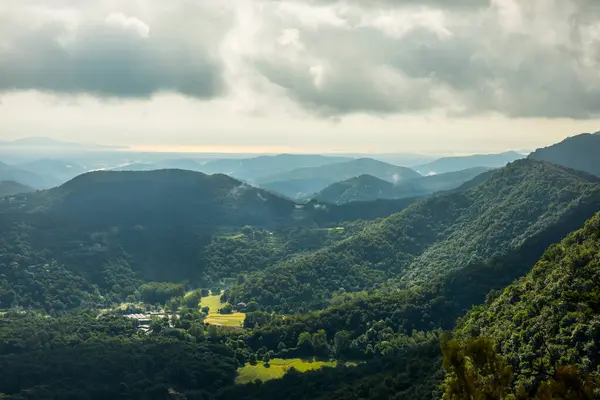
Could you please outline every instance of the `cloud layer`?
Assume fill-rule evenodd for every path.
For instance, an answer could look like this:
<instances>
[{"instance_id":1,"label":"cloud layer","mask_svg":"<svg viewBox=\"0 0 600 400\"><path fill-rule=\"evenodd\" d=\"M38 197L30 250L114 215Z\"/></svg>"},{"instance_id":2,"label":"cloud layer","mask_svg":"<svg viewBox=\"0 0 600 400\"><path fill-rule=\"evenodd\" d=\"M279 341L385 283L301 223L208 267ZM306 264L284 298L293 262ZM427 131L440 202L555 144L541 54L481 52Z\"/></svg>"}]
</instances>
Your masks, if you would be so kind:
<instances>
[{"instance_id":1,"label":"cloud layer","mask_svg":"<svg viewBox=\"0 0 600 400\"><path fill-rule=\"evenodd\" d=\"M596 0L407 0L403 1L313 0L240 0L235 2L178 0L166 2L155 0L82 2L71 0L20 0L0 4L0 91L38 90L48 92L123 98L148 97L159 92L173 92L201 99L235 99L253 112L264 112L271 107L288 106L329 118L356 113L409 114L437 112L466 116L496 113L511 117L547 117L592 118L600 113L600 6Z\"/></svg>"}]
</instances>

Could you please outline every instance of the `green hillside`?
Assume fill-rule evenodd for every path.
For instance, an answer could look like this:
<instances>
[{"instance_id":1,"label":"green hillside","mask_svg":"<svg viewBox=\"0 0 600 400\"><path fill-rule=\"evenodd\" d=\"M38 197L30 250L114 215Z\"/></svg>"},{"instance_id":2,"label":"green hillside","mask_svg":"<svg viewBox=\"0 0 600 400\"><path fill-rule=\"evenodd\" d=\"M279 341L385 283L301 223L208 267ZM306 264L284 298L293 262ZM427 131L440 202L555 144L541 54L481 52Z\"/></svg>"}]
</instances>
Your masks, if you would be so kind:
<instances>
[{"instance_id":1,"label":"green hillside","mask_svg":"<svg viewBox=\"0 0 600 400\"><path fill-rule=\"evenodd\" d=\"M528 390L535 390L543 376L538 371L545 370L550 373L557 365L576 365L580 372L598 378L600 361L598 347L600 300L600 213L588 220L583 228L571 234L561 242L550 247L527 275L491 298L486 304L475 308L460 322L456 333L458 337L469 338L474 332L492 340L497 346L502 356L515 373L514 386L524 385Z\"/></svg>"},{"instance_id":2,"label":"green hillside","mask_svg":"<svg viewBox=\"0 0 600 400\"><path fill-rule=\"evenodd\" d=\"M600 133L591 134L587 133L570 137L561 142L548 147L539 149L529 155L530 158L554 163L587 172L595 175L600 176Z\"/></svg>"},{"instance_id":3,"label":"green hillside","mask_svg":"<svg viewBox=\"0 0 600 400\"><path fill-rule=\"evenodd\" d=\"M529 160L521 160L493 173L488 180L466 191L434 196L413 204L400 213L366 225L363 231L334 245L304 256L288 260L259 272L248 275L245 283L231 288L228 293L233 301L254 300L265 306L284 303L293 308L305 304L312 308L323 307L334 292L369 290L390 285L413 286L430 280L441 274L506 253L516 248L529 238L559 222L561 217L579 207L586 207L587 203L598 204L600 193L599 178L552 164Z\"/></svg>"}]
</instances>

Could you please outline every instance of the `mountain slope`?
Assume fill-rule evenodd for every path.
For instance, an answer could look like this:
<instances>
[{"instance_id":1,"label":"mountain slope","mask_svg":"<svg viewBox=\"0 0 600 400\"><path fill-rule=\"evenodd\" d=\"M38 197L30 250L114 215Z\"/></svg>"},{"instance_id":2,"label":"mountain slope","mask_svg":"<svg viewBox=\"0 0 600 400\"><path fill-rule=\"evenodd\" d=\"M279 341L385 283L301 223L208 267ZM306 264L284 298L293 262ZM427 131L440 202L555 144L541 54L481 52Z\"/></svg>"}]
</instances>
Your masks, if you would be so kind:
<instances>
[{"instance_id":1,"label":"mountain slope","mask_svg":"<svg viewBox=\"0 0 600 400\"><path fill-rule=\"evenodd\" d=\"M425 196L436 192L454 189L464 183L489 170L489 169L481 167L477 167L466 170L416 178L399 182L395 185L386 181L368 175L364 175L331 185L317 194L315 198L321 201L330 203L339 204L355 201L370 201L378 199L396 199L410 197Z\"/></svg>"},{"instance_id":2,"label":"mountain slope","mask_svg":"<svg viewBox=\"0 0 600 400\"><path fill-rule=\"evenodd\" d=\"M598 350L598 336L600 332L600 240L600 213L587 222L583 228L571 234L559 244L550 247L544 254L529 274L505 289L492 301L471 311L462 321L457 331L458 335L467 336L474 332L478 332L496 342L507 361L517 371L528 370L531 362L554 355L559 355L560 364L577 365L581 372L599 376L600 354ZM531 383L530 379L519 375L520 383Z\"/></svg>"},{"instance_id":3,"label":"mountain slope","mask_svg":"<svg viewBox=\"0 0 600 400\"><path fill-rule=\"evenodd\" d=\"M399 213L367 225L362 232L335 245L305 256L295 258L249 276L244 284L230 288L229 293L234 301L254 299L261 304L278 304L284 300L288 305L306 303L318 308L324 305L328 297L337 290L356 291L375 288L391 279L405 286L413 286L456 269L506 253L517 247L527 239L559 221L562 215L575 208L600 199L600 180L590 175L562 167L532 160L521 160L493 173L488 180L465 191L433 196L416 203Z\"/></svg>"},{"instance_id":4,"label":"mountain slope","mask_svg":"<svg viewBox=\"0 0 600 400\"><path fill-rule=\"evenodd\" d=\"M46 175L54 178L61 183L65 182L77 176L86 172L84 168L74 163L60 160L46 159L37 160L18 165L19 168L33 173L42 176Z\"/></svg>"},{"instance_id":5,"label":"mountain slope","mask_svg":"<svg viewBox=\"0 0 600 400\"><path fill-rule=\"evenodd\" d=\"M421 176L416 172L408 168L396 166L368 158L363 158L354 160L317 167L309 167L296 169L288 172L278 173L261 178L257 182L260 186L275 182L318 179L307 191L309 193L316 193L326 187L321 182L327 180L331 182L338 182L362 175L371 175L377 178L392 182L399 182L404 180L417 178Z\"/></svg>"},{"instance_id":6,"label":"mountain slope","mask_svg":"<svg viewBox=\"0 0 600 400\"><path fill-rule=\"evenodd\" d=\"M14 181L0 181L0 197L7 196L35 191L36 190L26 185L24 185Z\"/></svg>"},{"instance_id":7,"label":"mountain slope","mask_svg":"<svg viewBox=\"0 0 600 400\"><path fill-rule=\"evenodd\" d=\"M55 178L45 175L40 175L15 167L0 162L0 181L15 181L34 188L37 189L46 189L60 184L60 182Z\"/></svg>"},{"instance_id":8,"label":"mountain slope","mask_svg":"<svg viewBox=\"0 0 600 400\"><path fill-rule=\"evenodd\" d=\"M498 168L503 167L509 163L525 157L523 154L511 151L497 154L480 154L467 156L453 157L445 157L437 160L430 163L414 167L415 170L424 175L435 173L438 174L462 170L477 167Z\"/></svg>"},{"instance_id":9,"label":"mountain slope","mask_svg":"<svg viewBox=\"0 0 600 400\"><path fill-rule=\"evenodd\" d=\"M378 199L391 199L395 197L394 184L379 178L366 174L339 182L330 185L315 195L314 198L320 201L335 204L341 204L356 201L370 201Z\"/></svg>"},{"instance_id":10,"label":"mountain slope","mask_svg":"<svg viewBox=\"0 0 600 400\"><path fill-rule=\"evenodd\" d=\"M600 132L593 134L583 134L567 138L563 141L548 147L539 149L528 156L533 159L551 162L557 164L580 170L599 176L600 176Z\"/></svg>"},{"instance_id":11,"label":"mountain slope","mask_svg":"<svg viewBox=\"0 0 600 400\"><path fill-rule=\"evenodd\" d=\"M239 159L222 159L207 162L203 167L202 171L209 174L218 173L223 173L242 180L253 182L260 178L270 175L291 171L298 168L313 167L318 167L352 160L352 158L331 156L314 155L281 154L272 156L261 156L253 158Z\"/></svg>"},{"instance_id":12,"label":"mountain slope","mask_svg":"<svg viewBox=\"0 0 600 400\"><path fill-rule=\"evenodd\" d=\"M110 264L124 265L120 260L126 260L139 278L175 281L186 279L193 281L201 278L203 273L202 248L219 232L235 232L245 225L273 228L289 224L296 212L294 203L256 188L251 187L225 175L210 176L196 172L177 170L160 170L148 172L110 172L102 171L83 174L57 188L23 195L14 201L0 201L0 223L4 223L6 238L12 240L19 237L22 226L30 226L25 231L33 254L45 248L50 258L43 258L37 261L56 260L96 283L103 276L94 276ZM18 220L24 221L22 225L13 225Z\"/></svg>"}]
</instances>

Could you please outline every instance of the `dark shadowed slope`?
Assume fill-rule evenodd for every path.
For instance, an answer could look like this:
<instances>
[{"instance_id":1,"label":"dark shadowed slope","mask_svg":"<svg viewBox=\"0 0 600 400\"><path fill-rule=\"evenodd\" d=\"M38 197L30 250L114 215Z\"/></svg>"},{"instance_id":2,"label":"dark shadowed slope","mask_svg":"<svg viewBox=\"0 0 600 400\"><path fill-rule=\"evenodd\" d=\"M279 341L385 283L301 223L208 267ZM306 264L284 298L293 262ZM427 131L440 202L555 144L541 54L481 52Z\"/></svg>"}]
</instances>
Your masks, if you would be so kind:
<instances>
[{"instance_id":1,"label":"dark shadowed slope","mask_svg":"<svg viewBox=\"0 0 600 400\"><path fill-rule=\"evenodd\" d=\"M590 134L588 133L570 137L559 143L548 147L539 149L532 153L529 157L533 159L545 161L584 171L595 175L600 176L600 133Z\"/></svg>"},{"instance_id":2,"label":"dark shadowed slope","mask_svg":"<svg viewBox=\"0 0 600 400\"><path fill-rule=\"evenodd\" d=\"M7 196L35 191L35 189L28 186L15 181L0 181L0 197Z\"/></svg>"},{"instance_id":3,"label":"dark shadowed slope","mask_svg":"<svg viewBox=\"0 0 600 400\"><path fill-rule=\"evenodd\" d=\"M435 173L436 174L463 170L476 167L499 168L504 166L508 163L527 157L520 153L510 151L505 153L495 154L483 154L467 156L453 157L445 157L427 164L413 167L415 170L424 175Z\"/></svg>"},{"instance_id":4,"label":"dark shadowed slope","mask_svg":"<svg viewBox=\"0 0 600 400\"><path fill-rule=\"evenodd\" d=\"M347 291L356 291L389 284L388 280L401 281L402 285L409 286L425 282L441 274L506 253L519 246L527 239L558 222L564 214L600 198L600 179L584 173L548 163L531 160L521 160L493 173L488 180L465 191L433 196L412 205L400 213L370 224L360 233L338 244L303 257L298 257L248 277L245 283L229 290L235 300L256 300L262 304L277 304L285 299L288 304L312 303L314 307L320 307L333 292L343 288Z\"/></svg>"}]
</instances>

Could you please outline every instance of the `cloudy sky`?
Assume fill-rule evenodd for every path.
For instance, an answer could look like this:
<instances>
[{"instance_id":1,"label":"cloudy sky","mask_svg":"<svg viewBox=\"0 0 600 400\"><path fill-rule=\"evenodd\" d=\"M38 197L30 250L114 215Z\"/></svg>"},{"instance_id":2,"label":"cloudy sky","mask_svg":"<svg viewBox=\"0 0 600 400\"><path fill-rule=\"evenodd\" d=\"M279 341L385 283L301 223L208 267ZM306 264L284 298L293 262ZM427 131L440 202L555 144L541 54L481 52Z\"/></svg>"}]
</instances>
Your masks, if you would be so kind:
<instances>
[{"instance_id":1,"label":"cloudy sky","mask_svg":"<svg viewBox=\"0 0 600 400\"><path fill-rule=\"evenodd\" d=\"M577 133L600 130L600 0L339 0L0 0L0 140L39 135L65 140L130 145L145 149L186 149L264 152L402 152L463 153L535 148Z\"/></svg>"}]
</instances>

